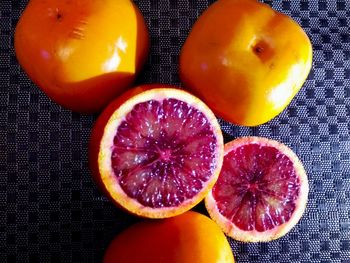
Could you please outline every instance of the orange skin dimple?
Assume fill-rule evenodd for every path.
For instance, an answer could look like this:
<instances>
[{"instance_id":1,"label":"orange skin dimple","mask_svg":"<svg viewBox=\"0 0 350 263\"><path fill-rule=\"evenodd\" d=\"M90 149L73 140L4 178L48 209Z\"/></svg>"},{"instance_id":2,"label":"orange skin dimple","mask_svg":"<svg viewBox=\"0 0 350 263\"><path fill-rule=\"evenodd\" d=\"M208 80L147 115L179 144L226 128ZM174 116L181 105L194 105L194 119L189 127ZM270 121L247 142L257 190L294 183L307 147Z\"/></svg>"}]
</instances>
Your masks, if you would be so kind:
<instances>
[{"instance_id":1,"label":"orange skin dimple","mask_svg":"<svg viewBox=\"0 0 350 263\"><path fill-rule=\"evenodd\" d=\"M267 5L254 0L218 0L207 9L199 18L195 24L181 51L180 62L180 76L185 86L191 90L208 104L216 114L228 121L239 125L254 126L267 122L276 116L288 105L304 83L310 71L312 63L312 47L308 37L300 26L289 17L273 10Z\"/></svg>"},{"instance_id":2,"label":"orange skin dimple","mask_svg":"<svg viewBox=\"0 0 350 263\"><path fill-rule=\"evenodd\" d=\"M149 41L148 30L140 12L130 0L108 0L104 1L86 0L67 0L63 1L57 0L31 0L22 15L17 25L15 35L15 51L19 62L32 81L37 85L52 99L59 104L74 111L85 112L95 112L102 109L105 105L131 85L146 59L149 49Z\"/></svg>"}]
</instances>

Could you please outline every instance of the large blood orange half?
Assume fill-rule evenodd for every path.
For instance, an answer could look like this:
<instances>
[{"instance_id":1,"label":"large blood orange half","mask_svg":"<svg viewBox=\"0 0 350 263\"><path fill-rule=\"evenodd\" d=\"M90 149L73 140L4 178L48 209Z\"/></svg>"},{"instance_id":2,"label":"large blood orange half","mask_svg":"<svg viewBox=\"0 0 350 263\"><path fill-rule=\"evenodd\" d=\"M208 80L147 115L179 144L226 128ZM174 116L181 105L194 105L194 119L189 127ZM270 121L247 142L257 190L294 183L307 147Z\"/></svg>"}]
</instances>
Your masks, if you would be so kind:
<instances>
[{"instance_id":1,"label":"large blood orange half","mask_svg":"<svg viewBox=\"0 0 350 263\"><path fill-rule=\"evenodd\" d=\"M103 262L106 263L200 263L234 263L234 258L229 244L225 236L215 222L203 215L192 211L187 212L178 216L161 220L151 220L138 223L125 230L112 241L105 253Z\"/></svg>"},{"instance_id":2,"label":"large blood orange half","mask_svg":"<svg viewBox=\"0 0 350 263\"><path fill-rule=\"evenodd\" d=\"M223 162L223 140L221 130L216 118L209 108L197 98L183 90L156 85L137 87L115 101L104 111L95 124L90 141L90 165L94 177L101 187L115 203L130 212L143 217L156 218L163 218L178 215L190 209L203 199L216 182Z\"/></svg>"},{"instance_id":3,"label":"large blood orange half","mask_svg":"<svg viewBox=\"0 0 350 263\"><path fill-rule=\"evenodd\" d=\"M301 162L290 148L276 141L258 137L243 137L235 140L225 145L225 154L223 166L217 182L206 198L206 206L210 215L221 227L226 234L237 240L247 242L264 242L279 238L289 232L302 216L306 206L309 191L307 176Z\"/></svg>"}]
</instances>

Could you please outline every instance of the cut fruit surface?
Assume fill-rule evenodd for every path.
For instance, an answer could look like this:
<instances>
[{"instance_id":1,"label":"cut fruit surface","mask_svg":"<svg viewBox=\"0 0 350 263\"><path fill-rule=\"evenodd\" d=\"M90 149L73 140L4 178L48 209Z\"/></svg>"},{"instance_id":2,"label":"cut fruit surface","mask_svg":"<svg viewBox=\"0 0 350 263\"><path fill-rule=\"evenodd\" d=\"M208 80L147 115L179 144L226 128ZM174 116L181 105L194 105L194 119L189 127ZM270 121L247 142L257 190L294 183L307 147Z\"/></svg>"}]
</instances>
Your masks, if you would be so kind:
<instances>
[{"instance_id":1,"label":"cut fruit surface","mask_svg":"<svg viewBox=\"0 0 350 263\"><path fill-rule=\"evenodd\" d=\"M258 137L243 137L235 140L225 145L225 152L224 163L219 178L217 182L206 198L206 206L210 215L221 227L226 234L237 240L248 242L260 242L272 240L281 237L291 230L301 217L305 209L309 190L307 177L304 169L300 161L290 148L276 141Z\"/></svg>"},{"instance_id":2,"label":"cut fruit surface","mask_svg":"<svg viewBox=\"0 0 350 263\"><path fill-rule=\"evenodd\" d=\"M133 91L111 104L96 122L90 141L90 165L95 178L113 201L130 212L144 217L157 218L171 217L187 211L202 200L215 183L222 165L223 157L223 141L220 127L214 115L206 105L195 97L184 91L174 88L154 86L139 87L137 92Z\"/></svg>"}]
</instances>

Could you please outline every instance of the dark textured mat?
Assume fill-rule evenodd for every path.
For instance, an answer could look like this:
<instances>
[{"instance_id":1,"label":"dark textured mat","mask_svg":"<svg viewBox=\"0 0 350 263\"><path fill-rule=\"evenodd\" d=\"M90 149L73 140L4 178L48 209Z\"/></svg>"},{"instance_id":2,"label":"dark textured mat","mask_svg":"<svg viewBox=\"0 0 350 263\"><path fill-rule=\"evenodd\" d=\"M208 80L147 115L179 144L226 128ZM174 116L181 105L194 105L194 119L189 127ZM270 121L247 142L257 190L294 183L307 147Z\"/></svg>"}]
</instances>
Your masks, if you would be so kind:
<instances>
[{"instance_id":1,"label":"dark textured mat","mask_svg":"<svg viewBox=\"0 0 350 263\"><path fill-rule=\"evenodd\" d=\"M1 0L0 5L0 262L100 262L105 248L114 235L137 220L115 208L97 190L91 179L87 164L87 144L91 127L96 116L80 115L63 109L52 102L32 84L20 68L15 57L13 47L13 32L19 16L27 1ZM311 188L307 210L301 222L287 235L279 240L264 244L244 244L230 240L237 262L350 262L350 139L349 134L350 122L350 0L290 1L277 1L265 1L277 9L290 15L301 24L311 38L314 48L314 67L306 83L292 103L282 114L269 123L256 128L237 127L221 121L226 140L245 135L259 135L279 140L290 146L304 163L309 176ZM140 0L136 2L146 17L152 37L152 48L150 58L138 81L143 84L155 82L179 84L177 63L179 50L197 16L213 1L197 0L161 0ZM200 205L197 210L204 211Z\"/></svg>"}]
</instances>

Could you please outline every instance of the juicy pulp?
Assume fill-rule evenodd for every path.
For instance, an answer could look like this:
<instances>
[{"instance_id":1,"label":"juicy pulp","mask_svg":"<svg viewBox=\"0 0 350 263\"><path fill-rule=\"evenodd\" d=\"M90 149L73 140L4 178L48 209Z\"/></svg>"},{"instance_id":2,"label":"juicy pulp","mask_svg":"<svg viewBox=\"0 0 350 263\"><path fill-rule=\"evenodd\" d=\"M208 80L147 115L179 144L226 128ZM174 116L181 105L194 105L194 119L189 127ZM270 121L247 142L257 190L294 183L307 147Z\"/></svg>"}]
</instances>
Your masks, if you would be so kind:
<instances>
[{"instance_id":1,"label":"juicy pulp","mask_svg":"<svg viewBox=\"0 0 350 263\"><path fill-rule=\"evenodd\" d=\"M255 230L259 232L267 231L288 221L291 217L296 208L296 201L299 195L300 187L300 182L293 164L292 160L274 147L255 144L248 145L243 145L231 151L225 156L222 170L218 180L213 189L213 195L221 214L227 218L242 230L250 231Z\"/></svg>"},{"instance_id":2,"label":"juicy pulp","mask_svg":"<svg viewBox=\"0 0 350 263\"><path fill-rule=\"evenodd\" d=\"M216 167L216 155L217 139L209 121L204 114L194 107L182 101L175 99L165 99L160 101L152 100L137 104L126 116L117 129L112 150L112 167L122 189L130 197L135 199L144 206L155 208L176 206L193 197L202 190L203 186L210 178Z\"/></svg>"}]
</instances>

